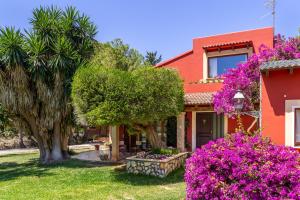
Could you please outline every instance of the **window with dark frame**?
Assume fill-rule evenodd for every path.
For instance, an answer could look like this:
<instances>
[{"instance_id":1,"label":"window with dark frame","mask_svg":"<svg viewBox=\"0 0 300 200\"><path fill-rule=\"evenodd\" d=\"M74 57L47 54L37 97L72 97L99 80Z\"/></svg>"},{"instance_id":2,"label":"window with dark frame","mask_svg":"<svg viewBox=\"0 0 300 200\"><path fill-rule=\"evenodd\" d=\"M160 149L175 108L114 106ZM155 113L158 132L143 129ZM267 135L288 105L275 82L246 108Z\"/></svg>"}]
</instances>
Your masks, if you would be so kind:
<instances>
[{"instance_id":1,"label":"window with dark frame","mask_svg":"<svg viewBox=\"0 0 300 200\"><path fill-rule=\"evenodd\" d=\"M295 141L295 146L300 146L300 108L296 108L295 111L295 121L294 119L295 127L294 135Z\"/></svg>"},{"instance_id":2,"label":"window with dark frame","mask_svg":"<svg viewBox=\"0 0 300 200\"><path fill-rule=\"evenodd\" d=\"M238 54L222 56L210 57L208 59L208 78L214 78L222 76L225 72L226 73L228 69L235 68L239 63L247 61L248 55L249 54L246 53L242 54Z\"/></svg>"}]
</instances>

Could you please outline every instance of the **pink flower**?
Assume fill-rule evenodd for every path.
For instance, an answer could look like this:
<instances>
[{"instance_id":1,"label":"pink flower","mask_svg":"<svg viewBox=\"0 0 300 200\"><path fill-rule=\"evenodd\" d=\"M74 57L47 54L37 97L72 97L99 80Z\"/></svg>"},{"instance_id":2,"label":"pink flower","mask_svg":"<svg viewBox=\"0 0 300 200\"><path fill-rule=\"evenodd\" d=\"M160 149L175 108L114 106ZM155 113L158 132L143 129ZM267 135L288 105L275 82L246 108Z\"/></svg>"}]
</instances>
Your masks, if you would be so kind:
<instances>
[{"instance_id":1,"label":"pink flower","mask_svg":"<svg viewBox=\"0 0 300 200\"><path fill-rule=\"evenodd\" d=\"M292 38L286 39L282 35L277 35L274 39L274 48L270 48L262 44L259 48L259 52L249 57L246 63L239 64L237 68L229 70L224 76L223 74L224 81L223 88L215 94L213 99L214 109L217 113L224 113L231 116L234 110L234 106L233 97L237 90L242 90L245 97L245 99L243 107L244 111L254 110L256 105L259 101L259 86L260 74L259 67L262 62L276 60L295 59L300 58L300 38Z\"/></svg>"},{"instance_id":2,"label":"pink flower","mask_svg":"<svg viewBox=\"0 0 300 200\"><path fill-rule=\"evenodd\" d=\"M272 144L270 140L262 137L260 135L250 136L240 133L235 133L225 139L225 138L210 142L199 149L187 160L186 165L185 180L187 187L187 199L191 200L202 199L294 199L300 199L300 154L295 150L291 148Z\"/></svg>"}]
</instances>

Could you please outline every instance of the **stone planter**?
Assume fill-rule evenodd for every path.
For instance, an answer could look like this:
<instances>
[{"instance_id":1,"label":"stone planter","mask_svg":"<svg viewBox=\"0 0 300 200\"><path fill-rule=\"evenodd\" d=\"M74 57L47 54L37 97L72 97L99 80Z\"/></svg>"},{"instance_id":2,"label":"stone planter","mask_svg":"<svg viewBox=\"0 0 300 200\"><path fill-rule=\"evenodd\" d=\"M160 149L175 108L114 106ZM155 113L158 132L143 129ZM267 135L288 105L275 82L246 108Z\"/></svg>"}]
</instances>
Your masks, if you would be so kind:
<instances>
[{"instance_id":1,"label":"stone planter","mask_svg":"<svg viewBox=\"0 0 300 200\"><path fill-rule=\"evenodd\" d=\"M111 157L110 152L110 148L111 147L107 146L104 145L100 147L99 152L99 156L101 161L105 161L110 160Z\"/></svg>"},{"instance_id":2,"label":"stone planter","mask_svg":"<svg viewBox=\"0 0 300 200\"><path fill-rule=\"evenodd\" d=\"M185 153L180 153L168 158L163 160L147 159L136 158L136 156L126 158L126 163L127 161L126 168L128 173L140 174L149 175L160 177L162 178L167 176L168 174L176 169L177 169L184 165L186 159L188 154L187 152L183 152Z\"/></svg>"}]
</instances>

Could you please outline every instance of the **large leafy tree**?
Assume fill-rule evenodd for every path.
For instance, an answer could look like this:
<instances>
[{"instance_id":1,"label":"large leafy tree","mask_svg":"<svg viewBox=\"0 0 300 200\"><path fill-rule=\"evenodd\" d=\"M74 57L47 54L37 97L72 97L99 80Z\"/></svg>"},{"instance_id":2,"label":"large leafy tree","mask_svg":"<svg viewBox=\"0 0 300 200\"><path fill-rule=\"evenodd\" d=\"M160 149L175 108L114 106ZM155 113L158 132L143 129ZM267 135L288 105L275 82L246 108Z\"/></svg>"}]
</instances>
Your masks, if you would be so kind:
<instances>
[{"instance_id":1,"label":"large leafy tree","mask_svg":"<svg viewBox=\"0 0 300 200\"><path fill-rule=\"evenodd\" d=\"M116 39L112 41L104 43L97 43L95 46L95 54L92 59L91 62L92 65L114 68L126 71L130 71L135 69L141 66L143 62L143 57L136 49L132 48L127 44L126 44L120 39Z\"/></svg>"},{"instance_id":2,"label":"large leafy tree","mask_svg":"<svg viewBox=\"0 0 300 200\"><path fill-rule=\"evenodd\" d=\"M0 101L12 118L25 126L34 137L38 144L40 152L40 160L44 163L61 160L68 158L67 147L68 136L70 132L72 124L72 108L70 100L71 84L73 75L78 67L87 61L91 56L93 52L93 43L96 32L96 28L87 16L79 13L76 9L72 7L62 10L55 7L41 7L33 11L33 16L30 20L32 27L29 31L25 31L25 34L20 31L10 27L2 28L0 34Z\"/></svg>"},{"instance_id":3,"label":"large leafy tree","mask_svg":"<svg viewBox=\"0 0 300 200\"><path fill-rule=\"evenodd\" d=\"M168 69L157 69L149 67L143 67L129 72L112 68L105 68L96 66L82 67L77 71L73 81L72 94L73 101L78 117L84 122L95 125L118 125L125 124L132 130L145 132L153 148L164 146L160 138L155 130L155 123L166 119L171 116L175 116L183 110L183 89L182 82L178 75L175 71Z\"/></svg>"}]
</instances>

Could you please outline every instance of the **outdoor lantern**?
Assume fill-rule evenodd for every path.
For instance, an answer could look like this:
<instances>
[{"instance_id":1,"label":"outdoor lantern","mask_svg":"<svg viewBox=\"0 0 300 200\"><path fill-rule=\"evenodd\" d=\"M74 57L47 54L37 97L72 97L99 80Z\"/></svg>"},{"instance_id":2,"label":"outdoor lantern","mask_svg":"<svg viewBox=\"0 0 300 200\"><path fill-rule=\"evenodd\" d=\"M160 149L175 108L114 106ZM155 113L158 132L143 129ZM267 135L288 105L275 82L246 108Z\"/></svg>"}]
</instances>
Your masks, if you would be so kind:
<instances>
[{"instance_id":1,"label":"outdoor lantern","mask_svg":"<svg viewBox=\"0 0 300 200\"><path fill-rule=\"evenodd\" d=\"M240 91L242 90L238 90L234 96L233 98L234 102L234 107L236 111L241 111L243 107L243 105L245 98L242 92Z\"/></svg>"}]
</instances>

